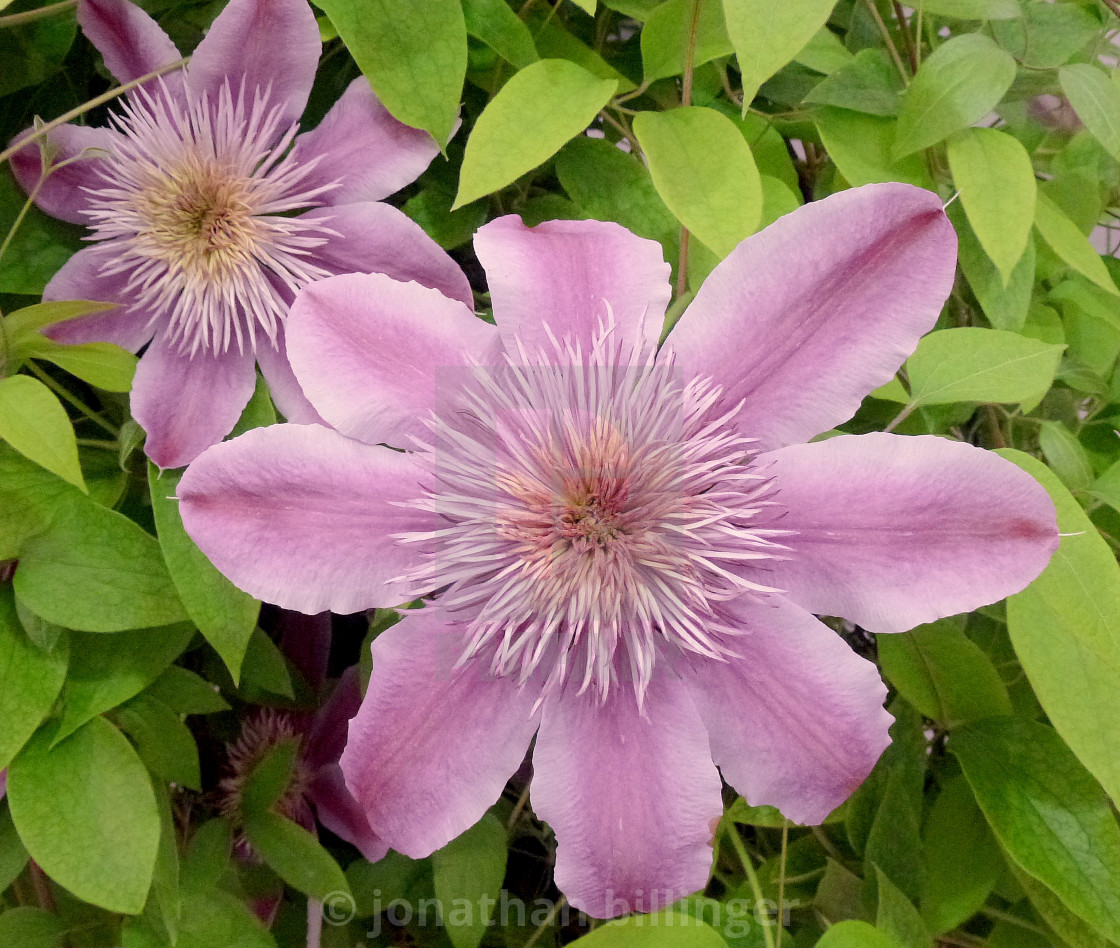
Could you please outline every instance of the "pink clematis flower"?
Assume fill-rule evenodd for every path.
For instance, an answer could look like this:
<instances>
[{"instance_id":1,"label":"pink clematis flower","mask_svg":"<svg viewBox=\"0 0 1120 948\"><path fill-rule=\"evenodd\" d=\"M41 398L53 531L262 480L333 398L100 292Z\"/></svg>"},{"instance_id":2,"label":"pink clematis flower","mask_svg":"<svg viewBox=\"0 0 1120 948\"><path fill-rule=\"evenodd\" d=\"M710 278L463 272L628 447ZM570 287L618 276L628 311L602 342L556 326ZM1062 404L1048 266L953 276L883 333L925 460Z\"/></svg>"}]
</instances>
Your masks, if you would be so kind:
<instances>
[{"instance_id":1,"label":"pink clematis flower","mask_svg":"<svg viewBox=\"0 0 1120 948\"><path fill-rule=\"evenodd\" d=\"M148 433L147 454L161 467L180 467L230 432L253 391L257 361L283 414L291 421L320 421L291 374L283 323L295 292L312 281L336 273L376 271L429 286L471 305L470 286L453 261L410 219L381 200L415 179L439 151L429 134L398 124L379 103L364 77L354 81L316 129L296 134L322 50L316 20L306 0L231 0L197 48L188 67L142 85L128 97L104 129L66 125L50 133L56 163L82 156L50 176L37 197L40 208L57 217L88 226L93 245L77 253L47 285L44 300L85 298L122 304L117 311L56 326L53 336L63 342L110 341L134 352L150 341L136 372L131 411ZM175 62L181 55L154 20L127 0L79 0L78 21L117 79L126 83ZM30 192L40 177L39 148L31 143L12 159L18 181Z\"/></svg>"},{"instance_id":2,"label":"pink clematis flower","mask_svg":"<svg viewBox=\"0 0 1120 948\"><path fill-rule=\"evenodd\" d=\"M716 268L658 351L670 273L658 246L610 223L554 221L530 229L511 216L484 225L474 244L488 275L496 326L435 291L378 275L346 275L315 283L298 297L289 322L294 370L313 405L334 428L288 425L259 429L208 450L189 468L178 489L186 528L218 567L250 593L294 609L350 611L434 595L373 642L373 676L341 761L348 785L380 838L413 858L428 854L471 826L496 799L535 736L531 804L557 834L556 881L574 906L599 917L656 909L706 884L712 822L722 814L720 773L753 804L773 804L799 823L819 822L863 780L889 741L884 687L873 664L859 657L814 614L843 616L875 632L894 632L997 600L1024 587L1043 569L1058 541L1054 507L1037 482L993 453L939 438L872 434L803 442L851 417L866 394L889 379L935 321L954 279L955 237L936 195L899 183L855 189L806 206L745 241Z\"/></svg>"}]
</instances>

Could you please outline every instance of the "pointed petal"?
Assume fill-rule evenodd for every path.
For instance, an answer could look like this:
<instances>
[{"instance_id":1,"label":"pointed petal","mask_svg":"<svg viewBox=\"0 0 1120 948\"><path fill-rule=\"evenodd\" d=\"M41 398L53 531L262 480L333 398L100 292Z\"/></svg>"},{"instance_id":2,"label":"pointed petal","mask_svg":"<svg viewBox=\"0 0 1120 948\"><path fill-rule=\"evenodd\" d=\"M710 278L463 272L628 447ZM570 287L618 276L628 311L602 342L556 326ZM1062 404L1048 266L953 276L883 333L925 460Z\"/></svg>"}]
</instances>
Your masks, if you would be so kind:
<instances>
[{"instance_id":1,"label":"pointed petal","mask_svg":"<svg viewBox=\"0 0 1120 948\"><path fill-rule=\"evenodd\" d=\"M194 96L207 95L213 104L227 79L235 98L244 82L247 99L251 102L254 89L270 90L270 104L280 105L283 124L287 125L299 119L307 103L322 47L314 15L306 0L231 0L215 21L194 52L187 71L187 85Z\"/></svg>"},{"instance_id":2,"label":"pointed petal","mask_svg":"<svg viewBox=\"0 0 1120 948\"><path fill-rule=\"evenodd\" d=\"M239 353L235 348L219 355L200 350L193 358L180 350L178 345L160 334L149 346L138 362L131 392L131 409L133 416L146 432L145 453L162 469L183 467L206 448L219 441L231 431L252 394L255 384L254 358L251 352Z\"/></svg>"},{"instance_id":3,"label":"pointed petal","mask_svg":"<svg viewBox=\"0 0 1120 948\"><path fill-rule=\"evenodd\" d=\"M62 168L52 172L37 194L36 205L47 214L68 222L86 225L90 223L87 213L90 198L84 189L101 187L103 183L97 167L104 157L93 156L76 160ZM88 147L111 151L120 136L112 129L64 124L52 130L48 135L48 140L57 150L54 165L73 159ZM30 195L40 178L41 166L39 146L34 142L30 142L11 157L11 167L20 186ZM32 134L33 130L29 129L17 136L13 144Z\"/></svg>"},{"instance_id":4,"label":"pointed petal","mask_svg":"<svg viewBox=\"0 0 1120 948\"><path fill-rule=\"evenodd\" d=\"M741 243L710 275L665 343L679 365L723 385L725 405L744 402L736 424L765 449L803 441L852 417L866 393L889 381L923 334L932 328L954 281L956 237L936 195L909 185L890 183L864 186L807 204Z\"/></svg>"},{"instance_id":5,"label":"pointed petal","mask_svg":"<svg viewBox=\"0 0 1120 948\"><path fill-rule=\"evenodd\" d=\"M556 883L573 906L597 918L607 918L633 911L656 911L706 885L712 860L711 821L722 816L721 784L710 754L706 732L684 685L665 668L651 682L646 694L645 715L639 713L633 692L623 686L614 690L602 705L589 693L547 699L535 748L531 799L535 813L551 825L557 836Z\"/></svg>"},{"instance_id":6,"label":"pointed petal","mask_svg":"<svg viewBox=\"0 0 1120 948\"><path fill-rule=\"evenodd\" d=\"M425 857L471 827L499 797L507 781L520 764L538 723L532 709L536 697L531 688L519 689L513 680L494 678L472 663L452 672L465 640L464 632L434 606L404 613L401 621L374 639L372 674L360 712L351 723L347 745L341 763L348 787L364 808L371 826L393 849L415 858Z\"/></svg>"},{"instance_id":7,"label":"pointed petal","mask_svg":"<svg viewBox=\"0 0 1120 948\"><path fill-rule=\"evenodd\" d=\"M193 463L177 488L184 525L201 549L231 581L257 598L310 614L328 610L346 614L373 607L397 605L405 598L408 586L398 578L418 564L423 552L414 544L404 545L390 540L393 534L431 529L430 516L399 505L419 497L427 478L413 456L350 440L324 426L287 424L255 429L210 449Z\"/></svg>"},{"instance_id":8,"label":"pointed petal","mask_svg":"<svg viewBox=\"0 0 1120 948\"><path fill-rule=\"evenodd\" d=\"M486 272L496 320L507 349L516 353L515 340L519 338L529 351L553 352L545 326L560 340L570 336L583 344L584 351L599 327L613 321L617 329L617 339L630 345L657 343L670 297L670 269L657 242L640 238L616 224L597 221L547 221L533 228L526 227L518 217L511 215L494 220L479 229L473 246Z\"/></svg>"},{"instance_id":9,"label":"pointed petal","mask_svg":"<svg viewBox=\"0 0 1120 948\"><path fill-rule=\"evenodd\" d=\"M102 277L100 270L107 259L113 256L112 244L98 244L79 251L70 258L48 283L43 294L44 302L63 300L86 299L99 302L114 302L123 304L118 309L102 314L63 322L48 328L46 334L57 341L71 344L98 341L110 342L136 353L152 336L153 330L149 324L150 317L148 313L126 303L129 295L125 290L130 275L124 272Z\"/></svg>"},{"instance_id":10,"label":"pointed petal","mask_svg":"<svg viewBox=\"0 0 1120 948\"><path fill-rule=\"evenodd\" d=\"M391 116L374 93L367 79L360 77L355 79L315 129L301 134L295 140L294 150L303 163L319 158L319 164L305 181L308 188L340 181L340 186L325 193L322 200L332 205L363 201L381 201L417 179L439 152L439 147L427 132L404 125Z\"/></svg>"},{"instance_id":11,"label":"pointed petal","mask_svg":"<svg viewBox=\"0 0 1120 948\"><path fill-rule=\"evenodd\" d=\"M359 681L359 669L357 665L349 667L338 680L329 698L316 713L304 744L303 757L310 766L316 769L337 763L344 749L348 723L358 712L363 698ZM328 619L331 614L323 613Z\"/></svg>"},{"instance_id":12,"label":"pointed petal","mask_svg":"<svg viewBox=\"0 0 1120 948\"><path fill-rule=\"evenodd\" d=\"M297 424L326 424L308 400L293 371L287 353L286 324L277 326L276 346L268 344L267 340L259 340L256 354L259 366L267 384L275 406L287 421Z\"/></svg>"},{"instance_id":13,"label":"pointed petal","mask_svg":"<svg viewBox=\"0 0 1120 948\"><path fill-rule=\"evenodd\" d=\"M893 719L882 707L887 693L874 664L856 655L840 637L801 608L775 597L763 605L744 598L729 605L747 633L737 642L741 656L722 662L691 655L681 660L679 670L707 727L712 755L727 782L743 794L751 805L773 805L794 822L818 824L859 786L889 743L888 729Z\"/></svg>"},{"instance_id":14,"label":"pointed petal","mask_svg":"<svg viewBox=\"0 0 1120 948\"><path fill-rule=\"evenodd\" d=\"M479 319L460 303L416 283L400 283L381 274L349 274L316 282L303 290L292 307L287 324L292 366L309 400L332 426L349 436L371 444L384 443L402 447L410 445L410 435L428 434L422 422L435 407L442 391L456 386L448 371L473 359L483 363L498 345L497 329Z\"/></svg>"},{"instance_id":15,"label":"pointed petal","mask_svg":"<svg viewBox=\"0 0 1120 948\"><path fill-rule=\"evenodd\" d=\"M303 215L305 219L319 219L339 234L311 252L313 261L337 274L380 272L402 282L414 281L424 286L433 288L473 309L473 294L468 280L454 260L413 221L393 206L375 201L366 201L315 209Z\"/></svg>"},{"instance_id":16,"label":"pointed petal","mask_svg":"<svg viewBox=\"0 0 1120 948\"><path fill-rule=\"evenodd\" d=\"M127 83L179 60L181 53L160 26L143 10L128 0L80 0L77 10L77 20L86 36L102 54L108 71L121 83ZM170 87L181 86L181 77L168 75L163 79Z\"/></svg>"},{"instance_id":17,"label":"pointed petal","mask_svg":"<svg viewBox=\"0 0 1120 948\"><path fill-rule=\"evenodd\" d=\"M789 511L779 526L797 533L783 542L794 550L789 559L775 564L770 578L792 601L817 614L843 616L874 632L895 632L994 602L1023 588L1043 570L1059 542L1054 507L1043 487L1010 462L974 446L930 436L907 437L875 433L783 448L762 456L779 489L778 499Z\"/></svg>"},{"instance_id":18,"label":"pointed petal","mask_svg":"<svg viewBox=\"0 0 1120 948\"><path fill-rule=\"evenodd\" d=\"M347 789L341 769L337 764L323 770L315 776L307 793L308 798L314 806L320 824L358 849L366 860L375 863L387 854L389 847L371 828L360 806Z\"/></svg>"}]
</instances>

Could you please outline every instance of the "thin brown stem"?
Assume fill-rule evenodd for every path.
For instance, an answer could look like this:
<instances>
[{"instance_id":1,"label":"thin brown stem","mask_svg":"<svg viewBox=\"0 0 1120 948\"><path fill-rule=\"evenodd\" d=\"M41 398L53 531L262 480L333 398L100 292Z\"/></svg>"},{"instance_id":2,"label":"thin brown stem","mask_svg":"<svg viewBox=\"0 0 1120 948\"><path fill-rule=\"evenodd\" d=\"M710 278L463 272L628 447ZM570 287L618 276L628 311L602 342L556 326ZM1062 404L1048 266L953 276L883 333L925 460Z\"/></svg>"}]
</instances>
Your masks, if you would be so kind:
<instances>
[{"instance_id":1,"label":"thin brown stem","mask_svg":"<svg viewBox=\"0 0 1120 948\"><path fill-rule=\"evenodd\" d=\"M51 890L49 881L43 871L33 859L28 861L28 870L39 906L44 911L51 914L55 914L56 908L54 896Z\"/></svg>"},{"instance_id":2,"label":"thin brown stem","mask_svg":"<svg viewBox=\"0 0 1120 948\"><path fill-rule=\"evenodd\" d=\"M1117 0L1102 0L1105 6L1116 16L1120 19L1120 2Z\"/></svg>"},{"instance_id":3,"label":"thin brown stem","mask_svg":"<svg viewBox=\"0 0 1120 948\"><path fill-rule=\"evenodd\" d=\"M58 14L77 7L77 0L63 0L53 4L19 13L0 16L0 29L7 27L12 27L21 25Z\"/></svg>"},{"instance_id":4,"label":"thin brown stem","mask_svg":"<svg viewBox=\"0 0 1120 948\"><path fill-rule=\"evenodd\" d=\"M892 6L896 20L899 26L900 34L910 66L911 73L916 73L918 66L918 62L914 36L910 33L909 24L904 9L898 0L892 0Z\"/></svg>"},{"instance_id":5,"label":"thin brown stem","mask_svg":"<svg viewBox=\"0 0 1120 948\"><path fill-rule=\"evenodd\" d=\"M879 12L874 0L865 0L865 4L872 16L884 40L893 61L904 83L909 84L909 75L888 27Z\"/></svg>"}]
</instances>

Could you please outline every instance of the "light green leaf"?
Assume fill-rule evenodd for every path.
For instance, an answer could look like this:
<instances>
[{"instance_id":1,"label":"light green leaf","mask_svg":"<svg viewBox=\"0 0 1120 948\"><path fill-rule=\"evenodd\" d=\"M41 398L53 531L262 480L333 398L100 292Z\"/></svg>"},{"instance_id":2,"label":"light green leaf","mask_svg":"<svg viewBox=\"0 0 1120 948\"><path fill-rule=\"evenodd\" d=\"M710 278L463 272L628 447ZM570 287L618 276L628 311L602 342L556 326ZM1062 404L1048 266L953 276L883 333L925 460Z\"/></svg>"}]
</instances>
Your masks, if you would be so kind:
<instances>
[{"instance_id":1,"label":"light green leaf","mask_svg":"<svg viewBox=\"0 0 1120 948\"><path fill-rule=\"evenodd\" d=\"M76 438L66 410L46 385L31 376L15 375L0 379L0 437L26 457L84 491L86 488L78 458Z\"/></svg>"},{"instance_id":2,"label":"light green leaf","mask_svg":"<svg viewBox=\"0 0 1120 948\"><path fill-rule=\"evenodd\" d=\"M1039 435L1040 448L1049 466L1070 491L1083 491L1088 490L1094 479L1094 475L1088 455L1074 434L1060 422L1052 421L1043 421L1040 426Z\"/></svg>"},{"instance_id":3,"label":"light green leaf","mask_svg":"<svg viewBox=\"0 0 1120 948\"><path fill-rule=\"evenodd\" d=\"M893 155L897 159L938 143L953 133L974 124L997 105L1012 83L1016 70L1014 59L984 34L970 33L953 37L940 46L923 62L903 97Z\"/></svg>"},{"instance_id":4,"label":"light green leaf","mask_svg":"<svg viewBox=\"0 0 1120 948\"><path fill-rule=\"evenodd\" d=\"M1049 389L1064 347L1047 344L1006 331L971 327L938 330L924 337L906 364L910 379L912 400L920 406L968 402L1014 403L1028 399Z\"/></svg>"},{"instance_id":5,"label":"light green leaf","mask_svg":"<svg viewBox=\"0 0 1120 948\"><path fill-rule=\"evenodd\" d=\"M548 159L567 141L586 128L617 89L617 81L599 78L567 60L544 59L525 68L512 77L481 113L467 143L454 209L500 189Z\"/></svg>"},{"instance_id":6,"label":"light green leaf","mask_svg":"<svg viewBox=\"0 0 1120 948\"><path fill-rule=\"evenodd\" d=\"M849 920L830 926L823 936L816 944L816 948L903 948L894 939L884 932L862 921Z\"/></svg>"},{"instance_id":7,"label":"light green leaf","mask_svg":"<svg viewBox=\"0 0 1120 948\"><path fill-rule=\"evenodd\" d=\"M744 104L749 104L763 83L794 58L826 23L837 0L784 0L780 4L769 0L723 0L728 33L732 41L740 67Z\"/></svg>"},{"instance_id":8,"label":"light green leaf","mask_svg":"<svg viewBox=\"0 0 1120 948\"><path fill-rule=\"evenodd\" d=\"M197 791L201 791L201 781L198 748L193 735L176 713L157 699L146 694L140 694L117 708L113 715L114 721L132 740L140 757L153 774L165 780Z\"/></svg>"},{"instance_id":9,"label":"light green leaf","mask_svg":"<svg viewBox=\"0 0 1120 948\"><path fill-rule=\"evenodd\" d=\"M1009 283L1015 267L1025 251L1033 226L1037 188L1030 156L1016 138L1001 131L987 128L971 128L963 130L950 138L947 144L948 159L954 182L960 193L961 202L980 244L999 270L1005 286Z\"/></svg>"},{"instance_id":10,"label":"light green leaf","mask_svg":"<svg viewBox=\"0 0 1120 948\"><path fill-rule=\"evenodd\" d=\"M727 948L727 944L716 929L689 914L674 907L648 915L631 915L605 923L580 939L585 948Z\"/></svg>"},{"instance_id":11,"label":"light green leaf","mask_svg":"<svg viewBox=\"0 0 1120 948\"><path fill-rule=\"evenodd\" d=\"M552 8L542 5L528 10L524 20L533 35L537 52L541 58L567 60L601 79L615 80L618 84L617 93L629 92L638 86L605 60L596 51L566 29L562 21L552 13Z\"/></svg>"},{"instance_id":12,"label":"light green leaf","mask_svg":"<svg viewBox=\"0 0 1120 948\"><path fill-rule=\"evenodd\" d=\"M1013 19L1022 15L1017 0L922 0L922 8L925 13L959 19L974 20L998 20Z\"/></svg>"},{"instance_id":13,"label":"light green leaf","mask_svg":"<svg viewBox=\"0 0 1120 948\"><path fill-rule=\"evenodd\" d=\"M467 33L483 41L508 62L520 69L539 59L530 30L504 0L463 0L463 11Z\"/></svg>"},{"instance_id":14,"label":"light green leaf","mask_svg":"<svg viewBox=\"0 0 1120 948\"><path fill-rule=\"evenodd\" d=\"M796 62L822 74L829 75L852 63L856 57L845 47L842 39L825 25L818 30L794 58Z\"/></svg>"},{"instance_id":15,"label":"light green leaf","mask_svg":"<svg viewBox=\"0 0 1120 948\"><path fill-rule=\"evenodd\" d=\"M459 0L427 0L419 6L411 0L325 0L317 5L327 14L362 72L388 111L404 124L429 131L442 147L449 140L457 117L467 64L467 39L463 11Z\"/></svg>"},{"instance_id":16,"label":"light green leaf","mask_svg":"<svg viewBox=\"0 0 1120 948\"><path fill-rule=\"evenodd\" d=\"M260 628L254 628L242 664L242 679L241 684L243 692L264 691L290 698L294 698L294 692L284 655L273 641Z\"/></svg>"},{"instance_id":17,"label":"light green leaf","mask_svg":"<svg viewBox=\"0 0 1120 948\"><path fill-rule=\"evenodd\" d=\"M435 894L447 911L466 900L472 907L485 905L488 898L491 906L496 904L505 874L508 844L506 829L496 817L487 812L478 823L431 856ZM491 919L471 911L465 921L457 923L453 912L445 917L445 927L454 948L478 948Z\"/></svg>"},{"instance_id":18,"label":"light green leaf","mask_svg":"<svg viewBox=\"0 0 1120 948\"><path fill-rule=\"evenodd\" d=\"M596 11L597 0L572 0L573 3L589 15L594 16Z\"/></svg>"},{"instance_id":19,"label":"light green leaf","mask_svg":"<svg viewBox=\"0 0 1120 948\"><path fill-rule=\"evenodd\" d=\"M177 948L276 948L275 939L243 901L221 889L202 890L186 889L183 893L181 923Z\"/></svg>"},{"instance_id":20,"label":"light green leaf","mask_svg":"<svg viewBox=\"0 0 1120 948\"><path fill-rule=\"evenodd\" d=\"M948 748L957 757L989 824L1014 863L1058 894L1063 903L1107 938L1120 941L1120 831L1105 794L1052 729L1027 718L993 718L968 726L952 736Z\"/></svg>"},{"instance_id":21,"label":"light green leaf","mask_svg":"<svg viewBox=\"0 0 1120 948\"><path fill-rule=\"evenodd\" d=\"M266 811L245 816L244 828L247 839L266 864L290 885L311 897L322 901L329 895L341 893L349 896L349 888L345 876L337 863L312 834L295 823L274 813Z\"/></svg>"},{"instance_id":22,"label":"light green leaf","mask_svg":"<svg viewBox=\"0 0 1120 948\"><path fill-rule=\"evenodd\" d=\"M779 218L796 210L802 203L800 192L795 193L783 181L762 173L759 178L763 195L763 206L761 218L757 229L760 230L768 226Z\"/></svg>"},{"instance_id":23,"label":"light green leaf","mask_svg":"<svg viewBox=\"0 0 1120 948\"><path fill-rule=\"evenodd\" d=\"M50 712L62 687L68 667L69 650L65 641L49 653L41 650L29 641L18 619L11 590L0 586L0 770L4 769Z\"/></svg>"},{"instance_id":24,"label":"light green leaf","mask_svg":"<svg viewBox=\"0 0 1120 948\"><path fill-rule=\"evenodd\" d=\"M187 617L166 570L157 540L124 515L81 500L59 507L48 530L25 541L14 583L18 596L42 619L73 629L97 632L111 632L176 623Z\"/></svg>"},{"instance_id":25,"label":"light green leaf","mask_svg":"<svg viewBox=\"0 0 1120 948\"><path fill-rule=\"evenodd\" d=\"M66 925L59 916L31 906L22 906L0 913L0 944L21 948L56 948L61 945L66 933Z\"/></svg>"},{"instance_id":26,"label":"light green leaf","mask_svg":"<svg viewBox=\"0 0 1120 948\"><path fill-rule=\"evenodd\" d=\"M118 633L111 635L72 633L70 637L71 668L62 692L63 714L55 739L62 740L92 718L125 702L145 689L183 652L193 636L193 628L185 623L180 625Z\"/></svg>"},{"instance_id":27,"label":"light green leaf","mask_svg":"<svg viewBox=\"0 0 1120 948\"><path fill-rule=\"evenodd\" d=\"M1077 115L1089 131L1112 156L1120 161L1120 86L1115 79L1098 66L1084 63L1062 66L1058 71L1061 87Z\"/></svg>"},{"instance_id":28,"label":"light green leaf","mask_svg":"<svg viewBox=\"0 0 1120 948\"><path fill-rule=\"evenodd\" d=\"M690 107L660 112L646 111L635 117L633 126L646 157L654 184L665 203L683 225L721 258L757 228L761 215L763 198L761 184L750 148L732 121L713 109Z\"/></svg>"},{"instance_id":29,"label":"light green leaf","mask_svg":"<svg viewBox=\"0 0 1120 948\"><path fill-rule=\"evenodd\" d=\"M892 116L898 113L901 100L902 85L895 70L881 49L863 49L847 64L833 73L813 88L803 101L809 104L829 105L880 116Z\"/></svg>"},{"instance_id":30,"label":"light green leaf","mask_svg":"<svg viewBox=\"0 0 1120 948\"><path fill-rule=\"evenodd\" d=\"M730 55L734 50L725 22L723 4L718 0L666 0L651 13L641 33L640 41L645 82L682 74L684 69L686 51L693 28L693 14L695 9L695 32L693 66L698 67L716 58Z\"/></svg>"},{"instance_id":31,"label":"light green leaf","mask_svg":"<svg viewBox=\"0 0 1120 948\"><path fill-rule=\"evenodd\" d=\"M179 714L209 714L228 710L230 706L223 698L217 686L210 683L195 673L177 665L171 665L145 689L145 693L162 702Z\"/></svg>"},{"instance_id":32,"label":"light green leaf","mask_svg":"<svg viewBox=\"0 0 1120 948\"><path fill-rule=\"evenodd\" d=\"M0 891L5 891L26 867L29 857L16 831L6 800L0 798Z\"/></svg>"},{"instance_id":33,"label":"light green leaf","mask_svg":"<svg viewBox=\"0 0 1120 948\"><path fill-rule=\"evenodd\" d=\"M38 341L31 341L25 348L28 357L49 361L71 374L96 387L113 392L126 392L130 390L138 359L135 355L113 344L105 342L93 342L76 345L63 345L41 336Z\"/></svg>"},{"instance_id":34,"label":"light green leaf","mask_svg":"<svg viewBox=\"0 0 1120 948\"><path fill-rule=\"evenodd\" d=\"M920 905L922 916L930 930L937 934L949 931L968 919L984 904L1004 869L1004 860L966 780L960 775L944 785L928 815L923 832L923 855L928 870Z\"/></svg>"},{"instance_id":35,"label":"light green leaf","mask_svg":"<svg viewBox=\"0 0 1120 948\"><path fill-rule=\"evenodd\" d=\"M927 717L951 727L986 717L1011 714L1012 708L1005 686L987 655L948 619L918 627L905 634L877 636L880 661L885 675L909 703Z\"/></svg>"},{"instance_id":36,"label":"light green leaf","mask_svg":"<svg viewBox=\"0 0 1120 948\"><path fill-rule=\"evenodd\" d=\"M14 822L30 854L51 878L81 899L117 913L136 914L143 909L152 878L160 836L160 820L148 772L125 737L103 718L96 718L52 749L53 728L40 730L14 760L9 769L8 793Z\"/></svg>"},{"instance_id":37,"label":"light green leaf","mask_svg":"<svg viewBox=\"0 0 1120 948\"><path fill-rule=\"evenodd\" d=\"M1006 285L994 264L983 250L958 204L954 202L946 211L958 234L958 262L984 313L994 328L1019 333L1027 320L1035 278L1036 256L1033 236L1028 239L1024 253L1016 264Z\"/></svg>"},{"instance_id":38,"label":"light green leaf","mask_svg":"<svg viewBox=\"0 0 1120 948\"><path fill-rule=\"evenodd\" d=\"M1093 246L1072 220L1044 192L1038 191L1035 213L1035 226L1045 242L1065 263L1111 294L1120 297L1120 290L1113 281L1107 268Z\"/></svg>"},{"instance_id":39,"label":"light green leaf","mask_svg":"<svg viewBox=\"0 0 1120 948\"><path fill-rule=\"evenodd\" d=\"M1076 948L1114 948L1116 943L1105 939L1090 926L1065 906L1059 897L1044 885L1011 863L1008 867L1011 871L1015 879L1028 895L1031 903L1038 913L1059 935L1065 943Z\"/></svg>"},{"instance_id":40,"label":"light green leaf","mask_svg":"<svg viewBox=\"0 0 1120 948\"><path fill-rule=\"evenodd\" d=\"M1061 66L1080 53L1085 53L1078 58L1091 58L1093 49L1102 36L1102 20L1092 5L1071 3L1051 3L1046 0L1029 0L1022 4L1023 17L994 22L989 25L996 41L1013 56L1021 66L1027 69L1053 69Z\"/></svg>"},{"instance_id":41,"label":"light green leaf","mask_svg":"<svg viewBox=\"0 0 1120 948\"><path fill-rule=\"evenodd\" d=\"M844 178L853 186L879 182L898 181L928 188L934 187L925 163L919 155L911 155L896 161L892 156L898 124L896 119L858 112L845 108L822 107L814 110L814 120L827 152Z\"/></svg>"},{"instance_id":42,"label":"light green leaf","mask_svg":"<svg viewBox=\"0 0 1120 948\"><path fill-rule=\"evenodd\" d=\"M1038 460L1018 451L999 451L1042 483L1057 507L1061 542L1048 567L1028 588L1007 600L1008 630L1018 658L1042 706L1053 725L1114 800L1120 800L1120 762L1113 734L1100 723L1120 719L1120 617L1120 565L1079 505L1050 470Z\"/></svg>"},{"instance_id":43,"label":"light green leaf","mask_svg":"<svg viewBox=\"0 0 1120 948\"><path fill-rule=\"evenodd\" d=\"M260 602L239 589L215 568L187 534L183 526L175 494L183 472L161 471L149 461L148 476L152 504L160 546L169 573L188 615L225 662L235 683L239 679L241 665L260 612Z\"/></svg>"},{"instance_id":44,"label":"light green leaf","mask_svg":"<svg viewBox=\"0 0 1120 948\"><path fill-rule=\"evenodd\" d=\"M7 341L9 359L22 359L23 346L36 343L44 339L40 332L45 327L85 316L107 311L116 308L117 304L77 300L43 302L19 309L5 315L0 340Z\"/></svg>"}]
</instances>

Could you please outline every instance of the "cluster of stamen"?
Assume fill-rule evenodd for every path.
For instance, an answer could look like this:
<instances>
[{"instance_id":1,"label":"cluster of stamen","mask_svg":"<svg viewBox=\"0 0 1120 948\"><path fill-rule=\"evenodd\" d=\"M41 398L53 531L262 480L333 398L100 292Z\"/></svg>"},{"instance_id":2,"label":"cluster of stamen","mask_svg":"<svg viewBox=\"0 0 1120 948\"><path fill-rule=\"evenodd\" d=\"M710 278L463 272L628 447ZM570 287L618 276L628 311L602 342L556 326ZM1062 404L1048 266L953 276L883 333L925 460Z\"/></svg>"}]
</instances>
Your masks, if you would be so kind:
<instances>
[{"instance_id":1,"label":"cluster of stamen","mask_svg":"<svg viewBox=\"0 0 1120 948\"><path fill-rule=\"evenodd\" d=\"M153 92L139 88L111 120L120 134L114 152L98 163L103 183L90 191L93 240L107 241L101 275L128 274L126 293L192 355L201 348L221 353L231 346L256 348L259 332L273 345L292 293L328 272L313 261L313 250L334 234L324 221L282 215L317 204L320 196L335 185L309 186L305 182L318 160L299 161L289 148L299 126L284 127L279 103L270 105L269 91L257 88L249 102L243 86L235 96L226 82L216 100L173 93L164 85Z\"/></svg>"},{"instance_id":2,"label":"cluster of stamen","mask_svg":"<svg viewBox=\"0 0 1120 948\"><path fill-rule=\"evenodd\" d=\"M266 758L285 743L291 747L291 768L286 785L272 805L276 812L309 828L313 826L309 807L304 797L310 782L310 776L299 752L303 735L291 715L271 709L259 709L245 719L238 737L227 748L226 766L217 788L218 806L234 825L240 825L243 815L246 788L254 773Z\"/></svg>"},{"instance_id":3,"label":"cluster of stamen","mask_svg":"<svg viewBox=\"0 0 1120 948\"><path fill-rule=\"evenodd\" d=\"M776 521L782 516L771 481L755 462L753 445L730 425L738 409L720 410L721 389L705 379L682 381L673 364L654 364L647 353L622 351L611 328L603 328L587 353L578 344L555 342L551 353L520 352L495 368L472 367L450 384L449 404L431 419L432 444L426 446L436 478L434 489L416 505L440 516L439 530L400 537L431 552L425 566L410 577L417 595L436 591L439 605L461 618L469 631L462 662L482 660L493 674L541 681L543 695L557 688L595 689L603 700L618 682L631 683L640 706L657 661L678 650L722 660L735 651L734 637L743 634L723 605L742 595L766 597L765 562L785 555Z\"/></svg>"}]
</instances>

